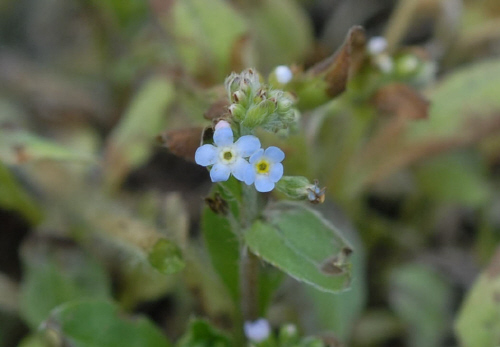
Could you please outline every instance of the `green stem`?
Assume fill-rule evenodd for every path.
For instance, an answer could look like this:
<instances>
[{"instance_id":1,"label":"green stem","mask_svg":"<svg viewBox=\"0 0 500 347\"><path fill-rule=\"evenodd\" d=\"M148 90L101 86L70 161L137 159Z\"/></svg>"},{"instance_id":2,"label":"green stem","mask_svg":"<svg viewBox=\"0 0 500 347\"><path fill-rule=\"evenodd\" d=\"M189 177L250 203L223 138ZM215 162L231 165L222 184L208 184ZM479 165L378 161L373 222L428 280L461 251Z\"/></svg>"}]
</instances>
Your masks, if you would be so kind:
<instances>
[{"instance_id":1,"label":"green stem","mask_svg":"<svg viewBox=\"0 0 500 347\"><path fill-rule=\"evenodd\" d=\"M258 317L258 289L259 267L259 258L249 250L247 246L244 246L241 253L240 260L240 275L241 297L241 309L244 321L255 321Z\"/></svg>"},{"instance_id":2,"label":"green stem","mask_svg":"<svg viewBox=\"0 0 500 347\"><path fill-rule=\"evenodd\" d=\"M244 321L252 321L258 318L258 289L259 267L259 260L257 256L251 252L243 241L240 256L240 282L241 304L241 310ZM257 219L259 213L258 194L254 187L243 185L241 220L241 231L242 237L245 230L250 227L253 222Z\"/></svg>"}]
</instances>

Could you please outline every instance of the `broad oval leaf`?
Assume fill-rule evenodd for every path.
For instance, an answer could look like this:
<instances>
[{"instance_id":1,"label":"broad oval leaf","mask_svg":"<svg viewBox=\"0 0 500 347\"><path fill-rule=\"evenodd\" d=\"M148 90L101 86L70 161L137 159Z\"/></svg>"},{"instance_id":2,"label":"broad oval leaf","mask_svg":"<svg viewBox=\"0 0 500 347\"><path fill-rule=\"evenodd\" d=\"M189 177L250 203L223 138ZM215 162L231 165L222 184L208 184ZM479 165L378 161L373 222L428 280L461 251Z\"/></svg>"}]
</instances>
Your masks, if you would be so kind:
<instances>
[{"instance_id":1,"label":"broad oval leaf","mask_svg":"<svg viewBox=\"0 0 500 347\"><path fill-rule=\"evenodd\" d=\"M297 203L286 202L277 204L268 211L265 221L258 220L245 232L244 237L247 244L254 253L266 261L279 268L296 279L307 283L322 291L337 292L344 290L350 285L351 267L348 257L352 251L350 246L337 229L326 221L315 211Z\"/></svg>"},{"instance_id":2,"label":"broad oval leaf","mask_svg":"<svg viewBox=\"0 0 500 347\"><path fill-rule=\"evenodd\" d=\"M488 268L478 278L465 299L459 312L455 324L455 330L461 346L466 347L483 347L496 346L500 344L500 302L499 298L500 286L500 248L498 248Z\"/></svg>"},{"instance_id":3,"label":"broad oval leaf","mask_svg":"<svg viewBox=\"0 0 500 347\"><path fill-rule=\"evenodd\" d=\"M132 319L122 314L116 305L111 302L102 300L89 300L72 302L62 305L52 311L50 318L44 323L44 329L56 332L69 346L80 347L167 347L171 345L166 338L154 324L145 318L141 317Z\"/></svg>"},{"instance_id":4,"label":"broad oval leaf","mask_svg":"<svg viewBox=\"0 0 500 347\"><path fill-rule=\"evenodd\" d=\"M31 328L36 329L55 307L69 301L87 298L109 298L111 294L111 283L106 273L100 264L70 241L62 239L51 238L31 237L23 244L21 252L24 268L24 279L21 291L21 299L20 306L21 314Z\"/></svg>"}]
</instances>

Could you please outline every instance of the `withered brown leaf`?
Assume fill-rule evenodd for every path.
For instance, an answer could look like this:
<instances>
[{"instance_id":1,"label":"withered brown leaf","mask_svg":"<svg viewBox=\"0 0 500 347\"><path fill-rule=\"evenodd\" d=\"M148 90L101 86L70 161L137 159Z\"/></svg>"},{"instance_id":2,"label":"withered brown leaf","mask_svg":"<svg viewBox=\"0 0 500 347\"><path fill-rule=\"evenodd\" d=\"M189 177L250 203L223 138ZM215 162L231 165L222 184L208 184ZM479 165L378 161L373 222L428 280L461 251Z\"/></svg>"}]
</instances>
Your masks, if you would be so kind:
<instances>
[{"instance_id":1,"label":"withered brown leaf","mask_svg":"<svg viewBox=\"0 0 500 347\"><path fill-rule=\"evenodd\" d=\"M210 127L202 128L204 127L193 127L167 131L164 132L157 137L158 141L163 145L168 148L171 153L183 158L194 162L194 158L196 150L203 141L210 139L213 135L213 129Z\"/></svg>"},{"instance_id":2,"label":"withered brown leaf","mask_svg":"<svg viewBox=\"0 0 500 347\"><path fill-rule=\"evenodd\" d=\"M354 73L358 71L365 58L366 35L364 29L360 26L354 26L349 31L343 44L334 54L310 68L307 72L314 76L319 76L324 75L324 79L328 84L327 93L330 97L334 97L345 91L348 82Z\"/></svg>"},{"instance_id":3,"label":"withered brown leaf","mask_svg":"<svg viewBox=\"0 0 500 347\"><path fill-rule=\"evenodd\" d=\"M228 107L230 104L229 99L225 96L224 96L215 101L208 109L203 115L204 118L208 120L215 120L219 118L222 118L224 115L228 113Z\"/></svg>"},{"instance_id":4,"label":"withered brown leaf","mask_svg":"<svg viewBox=\"0 0 500 347\"><path fill-rule=\"evenodd\" d=\"M427 100L413 88L407 85L400 83L392 83L379 89L375 94L373 98L373 101L378 110L383 113L387 113L401 118L413 120L414 119L427 119L429 111L429 101Z\"/></svg>"},{"instance_id":5,"label":"withered brown leaf","mask_svg":"<svg viewBox=\"0 0 500 347\"><path fill-rule=\"evenodd\" d=\"M328 258L321 264L321 271L325 274L334 276L344 274L348 269L349 265L347 261L349 257L352 253L352 249L344 246L338 254Z\"/></svg>"}]
</instances>

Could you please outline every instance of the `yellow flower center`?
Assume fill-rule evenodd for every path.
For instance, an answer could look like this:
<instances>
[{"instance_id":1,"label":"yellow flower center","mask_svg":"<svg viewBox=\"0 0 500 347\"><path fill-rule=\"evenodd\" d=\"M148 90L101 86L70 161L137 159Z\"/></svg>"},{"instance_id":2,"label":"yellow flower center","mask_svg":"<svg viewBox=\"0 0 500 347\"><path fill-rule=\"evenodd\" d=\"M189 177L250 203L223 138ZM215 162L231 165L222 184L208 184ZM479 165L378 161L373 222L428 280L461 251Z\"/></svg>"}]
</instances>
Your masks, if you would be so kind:
<instances>
[{"instance_id":1,"label":"yellow flower center","mask_svg":"<svg viewBox=\"0 0 500 347\"><path fill-rule=\"evenodd\" d=\"M223 148L219 155L222 162L226 164L232 164L237 158L235 151L230 147L225 147L227 148Z\"/></svg>"},{"instance_id":2,"label":"yellow flower center","mask_svg":"<svg viewBox=\"0 0 500 347\"><path fill-rule=\"evenodd\" d=\"M261 160L255 164L257 171L258 174L266 174L269 172L270 168L269 162L263 159Z\"/></svg>"}]
</instances>

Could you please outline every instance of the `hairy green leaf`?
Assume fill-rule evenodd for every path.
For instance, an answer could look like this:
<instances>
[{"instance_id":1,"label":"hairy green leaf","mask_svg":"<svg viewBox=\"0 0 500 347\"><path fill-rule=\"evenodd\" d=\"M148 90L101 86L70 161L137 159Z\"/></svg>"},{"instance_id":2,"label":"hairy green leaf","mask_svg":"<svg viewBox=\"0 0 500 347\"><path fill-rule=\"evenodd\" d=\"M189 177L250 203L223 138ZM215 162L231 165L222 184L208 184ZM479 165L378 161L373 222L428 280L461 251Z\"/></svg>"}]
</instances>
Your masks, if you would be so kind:
<instances>
[{"instance_id":1,"label":"hairy green leaf","mask_svg":"<svg viewBox=\"0 0 500 347\"><path fill-rule=\"evenodd\" d=\"M352 251L350 246L335 227L325 221L317 212L297 203L280 203L268 210L265 221L257 220L244 234L245 240L252 252L296 279L307 283L322 291L337 292L344 290L350 285L351 267L348 257Z\"/></svg>"},{"instance_id":2,"label":"hairy green leaf","mask_svg":"<svg viewBox=\"0 0 500 347\"><path fill-rule=\"evenodd\" d=\"M122 314L116 305L111 302L102 300L86 300L67 303L58 307L52 311L49 319L44 323L44 329L54 331L69 345L76 347L166 347L171 345L163 334L154 324L144 317L128 317Z\"/></svg>"}]
</instances>

